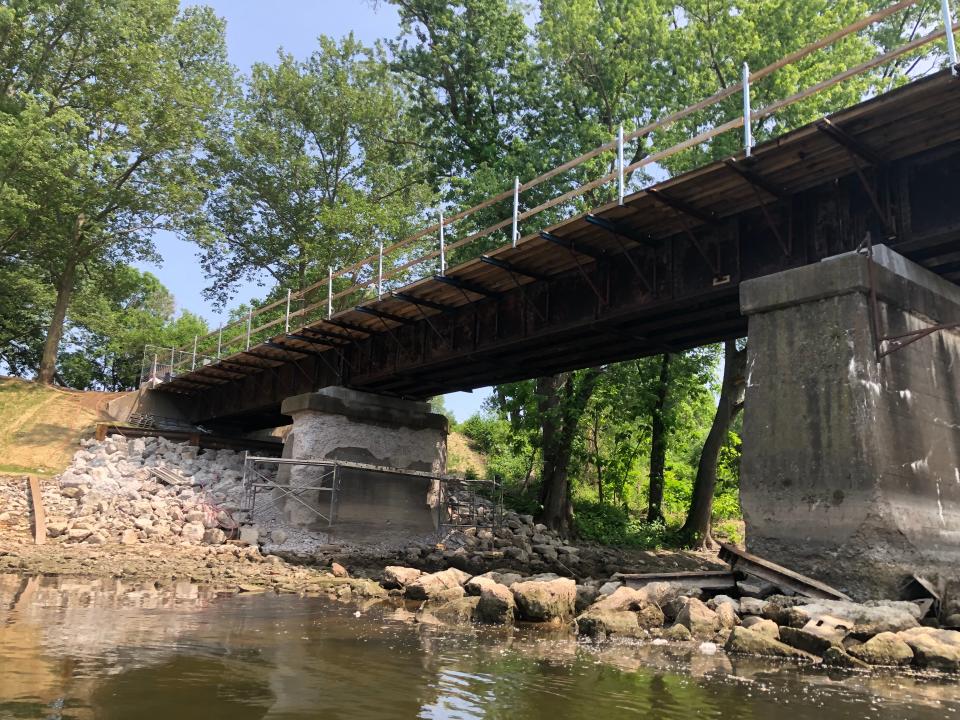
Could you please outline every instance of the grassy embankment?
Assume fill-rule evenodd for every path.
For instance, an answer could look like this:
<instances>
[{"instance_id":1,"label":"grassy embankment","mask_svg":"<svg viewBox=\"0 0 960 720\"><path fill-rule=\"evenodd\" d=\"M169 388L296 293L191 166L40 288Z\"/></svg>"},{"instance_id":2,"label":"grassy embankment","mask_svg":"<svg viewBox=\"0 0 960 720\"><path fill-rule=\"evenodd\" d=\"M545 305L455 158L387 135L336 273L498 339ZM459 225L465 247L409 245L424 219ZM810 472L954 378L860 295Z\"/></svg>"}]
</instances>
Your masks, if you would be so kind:
<instances>
[{"instance_id":1,"label":"grassy embankment","mask_svg":"<svg viewBox=\"0 0 960 720\"><path fill-rule=\"evenodd\" d=\"M14 378L0 377L0 425L3 429L0 439L0 473L50 476L59 473L69 464L81 438L93 436L97 419L101 417L107 403L120 393L84 392L44 386Z\"/></svg>"}]
</instances>

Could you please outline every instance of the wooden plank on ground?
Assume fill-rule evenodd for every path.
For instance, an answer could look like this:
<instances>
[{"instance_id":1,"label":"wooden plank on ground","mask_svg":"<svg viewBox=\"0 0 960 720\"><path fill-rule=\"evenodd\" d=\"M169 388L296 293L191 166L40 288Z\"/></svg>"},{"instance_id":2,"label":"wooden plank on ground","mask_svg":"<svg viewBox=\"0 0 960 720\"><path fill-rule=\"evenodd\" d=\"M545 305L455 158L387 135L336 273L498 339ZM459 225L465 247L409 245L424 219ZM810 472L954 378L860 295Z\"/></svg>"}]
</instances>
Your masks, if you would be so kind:
<instances>
[{"instance_id":1,"label":"wooden plank on ground","mask_svg":"<svg viewBox=\"0 0 960 720\"><path fill-rule=\"evenodd\" d=\"M31 475L29 478L29 483L34 516L34 526L35 544L40 545L45 544L46 537L45 516L42 501L42 495L39 480L37 476Z\"/></svg>"},{"instance_id":2,"label":"wooden plank on ground","mask_svg":"<svg viewBox=\"0 0 960 720\"><path fill-rule=\"evenodd\" d=\"M720 559L728 563L734 573L741 572L762 579L779 587L809 598L851 601L850 597L826 584L754 555L728 544L721 543Z\"/></svg>"},{"instance_id":3,"label":"wooden plank on ground","mask_svg":"<svg viewBox=\"0 0 960 720\"><path fill-rule=\"evenodd\" d=\"M736 578L732 572L723 570L719 571L698 571L655 573L615 573L610 579L623 581L629 587L639 588L653 582L662 582L679 584L685 587L696 587L706 590L733 590L736 586Z\"/></svg>"}]
</instances>

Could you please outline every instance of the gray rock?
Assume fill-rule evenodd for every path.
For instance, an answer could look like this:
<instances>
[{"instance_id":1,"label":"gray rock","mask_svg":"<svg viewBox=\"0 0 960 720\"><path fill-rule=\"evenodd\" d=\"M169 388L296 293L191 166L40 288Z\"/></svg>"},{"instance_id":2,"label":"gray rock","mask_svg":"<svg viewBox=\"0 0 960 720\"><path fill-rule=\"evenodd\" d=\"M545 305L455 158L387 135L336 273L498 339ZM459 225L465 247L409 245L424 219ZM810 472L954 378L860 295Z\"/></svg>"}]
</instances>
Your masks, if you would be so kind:
<instances>
[{"instance_id":1,"label":"gray rock","mask_svg":"<svg viewBox=\"0 0 960 720\"><path fill-rule=\"evenodd\" d=\"M584 612L596 599L598 595L598 588L592 585L582 584L584 585L577 585L576 589L577 593L576 598L576 611L578 614Z\"/></svg>"},{"instance_id":2,"label":"gray rock","mask_svg":"<svg viewBox=\"0 0 960 720\"><path fill-rule=\"evenodd\" d=\"M803 650L812 654L821 655L830 647L838 647L840 644L833 641L820 635L801 629L789 627L781 627L779 631L779 639L783 642L798 649Z\"/></svg>"},{"instance_id":3,"label":"gray rock","mask_svg":"<svg viewBox=\"0 0 960 720\"><path fill-rule=\"evenodd\" d=\"M664 631L662 637L665 639L675 641L688 641L692 639L692 636L688 628L684 625L677 623L675 623Z\"/></svg>"},{"instance_id":4,"label":"gray rock","mask_svg":"<svg viewBox=\"0 0 960 720\"><path fill-rule=\"evenodd\" d=\"M778 657L805 660L816 660L815 656L773 639L763 634L741 626L734 628L725 644L726 653Z\"/></svg>"},{"instance_id":5,"label":"gray rock","mask_svg":"<svg viewBox=\"0 0 960 720\"><path fill-rule=\"evenodd\" d=\"M485 584L481 589L478 603L476 607L476 618L482 622L496 624L505 624L513 622L516 612L516 602L510 589L500 583Z\"/></svg>"},{"instance_id":6,"label":"gray rock","mask_svg":"<svg viewBox=\"0 0 960 720\"><path fill-rule=\"evenodd\" d=\"M418 569L401 566L387 566L384 570L381 584L388 589L400 589L416 581L423 573Z\"/></svg>"},{"instance_id":7,"label":"gray rock","mask_svg":"<svg viewBox=\"0 0 960 720\"><path fill-rule=\"evenodd\" d=\"M554 621L571 619L574 615L576 595L576 583L570 578L559 578L552 580L539 580L519 582L510 587L522 619L533 621Z\"/></svg>"},{"instance_id":8,"label":"gray rock","mask_svg":"<svg viewBox=\"0 0 960 720\"><path fill-rule=\"evenodd\" d=\"M419 600L425 600L442 591L455 587L459 588L469 579L469 575L455 568L448 568L447 570L420 576L410 584L406 586L405 593L408 598Z\"/></svg>"},{"instance_id":9,"label":"gray rock","mask_svg":"<svg viewBox=\"0 0 960 720\"><path fill-rule=\"evenodd\" d=\"M722 602L717 607L715 612L722 628L729 629L740 625L741 621L732 602Z\"/></svg>"},{"instance_id":10,"label":"gray rock","mask_svg":"<svg viewBox=\"0 0 960 720\"><path fill-rule=\"evenodd\" d=\"M776 623L768 619L755 616L748 616L742 620L742 626L750 629L754 631L765 635L776 640L780 640L780 628Z\"/></svg>"},{"instance_id":11,"label":"gray rock","mask_svg":"<svg viewBox=\"0 0 960 720\"><path fill-rule=\"evenodd\" d=\"M721 627L720 620L715 612L711 610L701 601L695 598L690 598L676 616L676 622L686 626L694 637L701 638L712 638Z\"/></svg>"},{"instance_id":12,"label":"gray rock","mask_svg":"<svg viewBox=\"0 0 960 720\"><path fill-rule=\"evenodd\" d=\"M926 627L918 627L897 633L899 637L910 647L914 654L914 663L919 667L953 672L960 671L960 632L952 630L938 629Z\"/></svg>"},{"instance_id":13,"label":"gray rock","mask_svg":"<svg viewBox=\"0 0 960 720\"><path fill-rule=\"evenodd\" d=\"M861 669L859 670L869 669L870 665L848 654L841 648L833 646L824 651L823 660L824 665L839 667L850 669Z\"/></svg>"},{"instance_id":14,"label":"gray rock","mask_svg":"<svg viewBox=\"0 0 960 720\"><path fill-rule=\"evenodd\" d=\"M612 636L616 637L637 638L645 634L638 622L637 614L627 610L608 610L591 608L576 618L577 630L579 634L599 639L604 639Z\"/></svg>"},{"instance_id":15,"label":"gray rock","mask_svg":"<svg viewBox=\"0 0 960 720\"><path fill-rule=\"evenodd\" d=\"M206 530L201 522L189 522L184 524L181 535L184 541L198 543L202 541Z\"/></svg>"},{"instance_id":16,"label":"gray rock","mask_svg":"<svg viewBox=\"0 0 960 720\"><path fill-rule=\"evenodd\" d=\"M871 665L892 666L907 665L913 661L914 653L910 646L896 634L888 632L884 632L849 650L850 655L862 661Z\"/></svg>"}]
</instances>

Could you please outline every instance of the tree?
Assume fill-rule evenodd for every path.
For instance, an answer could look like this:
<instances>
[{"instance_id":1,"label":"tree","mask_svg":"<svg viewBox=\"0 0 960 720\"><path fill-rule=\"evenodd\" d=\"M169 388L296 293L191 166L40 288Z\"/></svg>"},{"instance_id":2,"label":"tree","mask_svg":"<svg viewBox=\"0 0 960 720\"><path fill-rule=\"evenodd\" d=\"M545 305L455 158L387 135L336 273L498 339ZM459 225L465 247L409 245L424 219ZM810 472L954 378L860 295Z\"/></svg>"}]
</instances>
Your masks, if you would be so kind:
<instances>
[{"instance_id":1,"label":"tree","mask_svg":"<svg viewBox=\"0 0 960 720\"><path fill-rule=\"evenodd\" d=\"M7 258L39 268L55 296L37 372L39 382L52 383L64 325L81 275L96 273L137 257L152 256L151 234L159 228L182 229L199 206L203 190L197 170L199 143L217 122L231 86L231 70L227 63L222 22L207 8L190 8L179 14L177 0L106 0L94 3L77 0L14 0L0 15L0 91L1 194L19 199L15 212L3 213L2 226L6 240L2 249Z\"/></svg>"},{"instance_id":2,"label":"tree","mask_svg":"<svg viewBox=\"0 0 960 720\"><path fill-rule=\"evenodd\" d=\"M338 42L321 35L318 48L303 62L281 52L276 65L254 64L240 101L233 110L230 131L211 143L208 173L218 181L205 206L211 232L201 238L202 264L212 283L205 294L223 304L239 281L270 279L274 296L290 288L299 291L327 276L327 266L344 267L376 251L379 241L389 244L408 235L422 218L422 212L432 195L414 122L379 49L366 48L350 35Z\"/></svg>"},{"instance_id":3,"label":"tree","mask_svg":"<svg viewBox=\"0 0 960 720\"><path fill-rule=\"evenodd\" d=\"M722 384L715 415L700 455L690 508L680 534L689 545L704 547L712 543L710 532L714 493L717 482L717 465L721 450L726 442L733 419L742 408L745 388L746 347L738 348L736 340L727 340L724 346L724 366Z\"/></svg>"},{"instance_id":4,"label":"tree","mask_svg":"<svg viewBox=\"0 0 960 720\"><path fill-rule=\"evenodd\" d=\"M585 407L602 373L603 368L590 368L585 370L538 378L536 385L541 426L541 439L543 451L543 468L541 481L539 522L565 535L572 531L573 510L570 492L569 466L572 448Z\"/></svg>"},{"instance_id":5,"label":"tree","mask_svg":"<svg viewBox=\"0 0 960 720\"><path fill-rule=\"evenodd\" d=\"M666 458L668 429L666 419L668 394L670 390L670 377L671 353L664 353L661 357L659 378L656 389L656 398L651 415L651 442L647 523L663 522L663 509L664 477Z\"/></svg>"}]
</instances>

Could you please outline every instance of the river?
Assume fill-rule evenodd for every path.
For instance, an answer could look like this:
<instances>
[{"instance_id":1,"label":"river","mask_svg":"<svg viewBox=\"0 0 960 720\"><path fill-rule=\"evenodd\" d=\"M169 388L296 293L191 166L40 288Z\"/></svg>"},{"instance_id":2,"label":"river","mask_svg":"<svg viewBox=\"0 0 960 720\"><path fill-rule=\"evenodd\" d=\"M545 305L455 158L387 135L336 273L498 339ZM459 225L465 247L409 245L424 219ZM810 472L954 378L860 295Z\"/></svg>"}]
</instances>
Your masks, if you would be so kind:
<instances>
[{"instance_id":1,"label":"river","mask_svg":"<svg viewBox=\"0 0 960 720\"><path fill-rule=\"evenodd\" d=\"M647 643L595 646L579 642L563 632L524 627L511 630L430 626L412 623L408 612L385 603L351 604L284 594L221 596L187 581L158 588L152 583L0 575L0 719L190 720L419 718L617 718L621 717L834 720L845 718L960 718L960 687L955 679L887 674L857 675L706 654L698 648Z\"/></svg>"}]
</instances>

